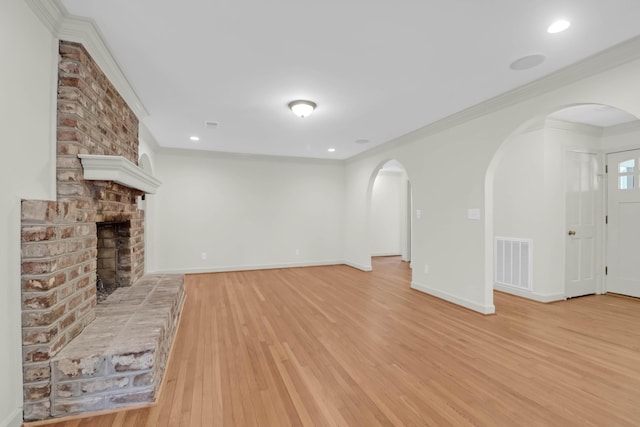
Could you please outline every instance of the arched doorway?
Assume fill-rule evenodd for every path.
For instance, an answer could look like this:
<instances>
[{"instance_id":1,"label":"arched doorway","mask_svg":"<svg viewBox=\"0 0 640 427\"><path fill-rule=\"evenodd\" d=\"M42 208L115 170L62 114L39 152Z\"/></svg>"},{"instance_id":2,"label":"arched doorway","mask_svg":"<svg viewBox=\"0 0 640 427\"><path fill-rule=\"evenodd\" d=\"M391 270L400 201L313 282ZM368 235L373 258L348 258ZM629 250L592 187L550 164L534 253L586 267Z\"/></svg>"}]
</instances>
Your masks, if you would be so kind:
<instances>
[{"instance_id":1,"label":"arched doorway","mask_svg":"<svg viewBox=\"0 0 640 427\"><path fill-rule=\"evenodd\" d=\"M378 165L371 176L368 193L369 207L368 223L369 249L371 257L392 256L400 256L403 262L411 262L411 184L404 166L396 160L392 159L383 162Z\"/></svg>"},{"instance_id":2,"label":"arched doorway","mask_svg":"<svg viewBox=\"0 0 640 427\"><path fill-rule=\"evenodd\" d=\"M498 290L543 302L548 302L588 294L607 292L607 284L610 279L606 274L607 258L611 259L611 226L606 224L608 199L606 187L620 177L608 181L605 166L610 155L618 151L633 149L634 141L640 141L640 123L635 116L609 106L594 104L582 104L563 107L529 121L521 126L502 144L488 168L485 182L487 214L487 266L492 286ZM627 177L637 173L637 165L634 171L622 175ZM633 247L634 243L625 241L625 245ZM637 207L640 219L640 202Z\"/></svg>"}]
</instances>

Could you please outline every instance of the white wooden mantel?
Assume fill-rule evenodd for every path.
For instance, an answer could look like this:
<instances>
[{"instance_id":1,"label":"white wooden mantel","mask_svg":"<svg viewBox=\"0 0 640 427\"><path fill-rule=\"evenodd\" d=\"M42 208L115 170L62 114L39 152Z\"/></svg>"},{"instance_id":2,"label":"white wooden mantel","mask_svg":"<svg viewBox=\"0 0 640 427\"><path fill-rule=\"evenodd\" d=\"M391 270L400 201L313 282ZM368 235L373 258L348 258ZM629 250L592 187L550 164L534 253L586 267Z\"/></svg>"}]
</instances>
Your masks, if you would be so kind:
<instances>
[{"instance_id":1,"label":"white wooden mantel","mask_svg":"<svg viewBox=\"0 0 640 427\"><path fill-rule=\"evenodd\" d=\"M96 155L80 154L78 156L81 160L84 171L84 180L108 181L112 181L127 187L143 191L148 194L155 194L161 182L138 166L121 156Z\"/></svg>"}]
</instances>

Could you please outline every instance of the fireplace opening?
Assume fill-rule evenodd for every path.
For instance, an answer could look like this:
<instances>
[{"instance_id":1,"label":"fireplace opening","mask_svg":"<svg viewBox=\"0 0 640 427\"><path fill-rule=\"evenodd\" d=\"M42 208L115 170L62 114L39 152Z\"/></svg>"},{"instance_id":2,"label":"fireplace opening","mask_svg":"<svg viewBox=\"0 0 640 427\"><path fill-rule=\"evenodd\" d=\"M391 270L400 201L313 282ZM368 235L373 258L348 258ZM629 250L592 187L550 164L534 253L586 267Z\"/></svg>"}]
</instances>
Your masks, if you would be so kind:
<instances>
[{"instance_id":1,"label":"fireplace opening","mask_svg":"<svg viewBox=\"0 0 640 427\"><path fill-rule=\"evenodd\" d=\"M131 286L131 253L132 253L130 241L131 233L131 225L129 220L122 222L105 222L97 223L97 278L96 282L98 303L102 302L113 292L120 286Z\"/></svg>"}]
</instances>

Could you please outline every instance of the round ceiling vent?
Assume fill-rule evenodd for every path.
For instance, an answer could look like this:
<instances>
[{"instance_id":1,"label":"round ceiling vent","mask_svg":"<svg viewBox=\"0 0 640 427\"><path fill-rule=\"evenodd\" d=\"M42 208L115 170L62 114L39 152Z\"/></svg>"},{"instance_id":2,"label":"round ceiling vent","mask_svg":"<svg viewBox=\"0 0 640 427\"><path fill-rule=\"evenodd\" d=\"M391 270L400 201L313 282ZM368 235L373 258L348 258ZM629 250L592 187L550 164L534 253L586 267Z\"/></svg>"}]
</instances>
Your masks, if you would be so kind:
<instances>
[{"instance_id":1,"label":"round ceiling vent","mask_svg":"<svg viewBox=\"0 0 640 427\"><path fill-rule=\"evenodd\" d=\"M541 64L547 58L541 54L531 54L533 55L528 55L520 58L512 62L510 66L511 70L525 70L533 68Z\"/></svg>"}]
</instances>

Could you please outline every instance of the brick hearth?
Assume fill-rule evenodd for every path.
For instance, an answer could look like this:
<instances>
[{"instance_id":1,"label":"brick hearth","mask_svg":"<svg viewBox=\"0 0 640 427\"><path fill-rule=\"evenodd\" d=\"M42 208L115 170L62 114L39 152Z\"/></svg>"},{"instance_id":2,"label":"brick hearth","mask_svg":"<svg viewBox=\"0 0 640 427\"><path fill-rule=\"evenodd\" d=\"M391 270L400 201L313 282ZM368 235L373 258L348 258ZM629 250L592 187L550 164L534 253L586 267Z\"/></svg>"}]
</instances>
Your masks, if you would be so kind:
<instances>
[{"instance_id":1,"label":"brick hearth","mask_svg":"<svg viewBox=\"0 0 640 427\"><path fill-rule=\"evenodd\" d=\"M54 416L105 409L133 404L153 401L160 383L184 299L183 275L146 275L131 287L120 287L96 308L96 319L83 332L52 359L52 411Z\"/></svg>"}]
</instances>

